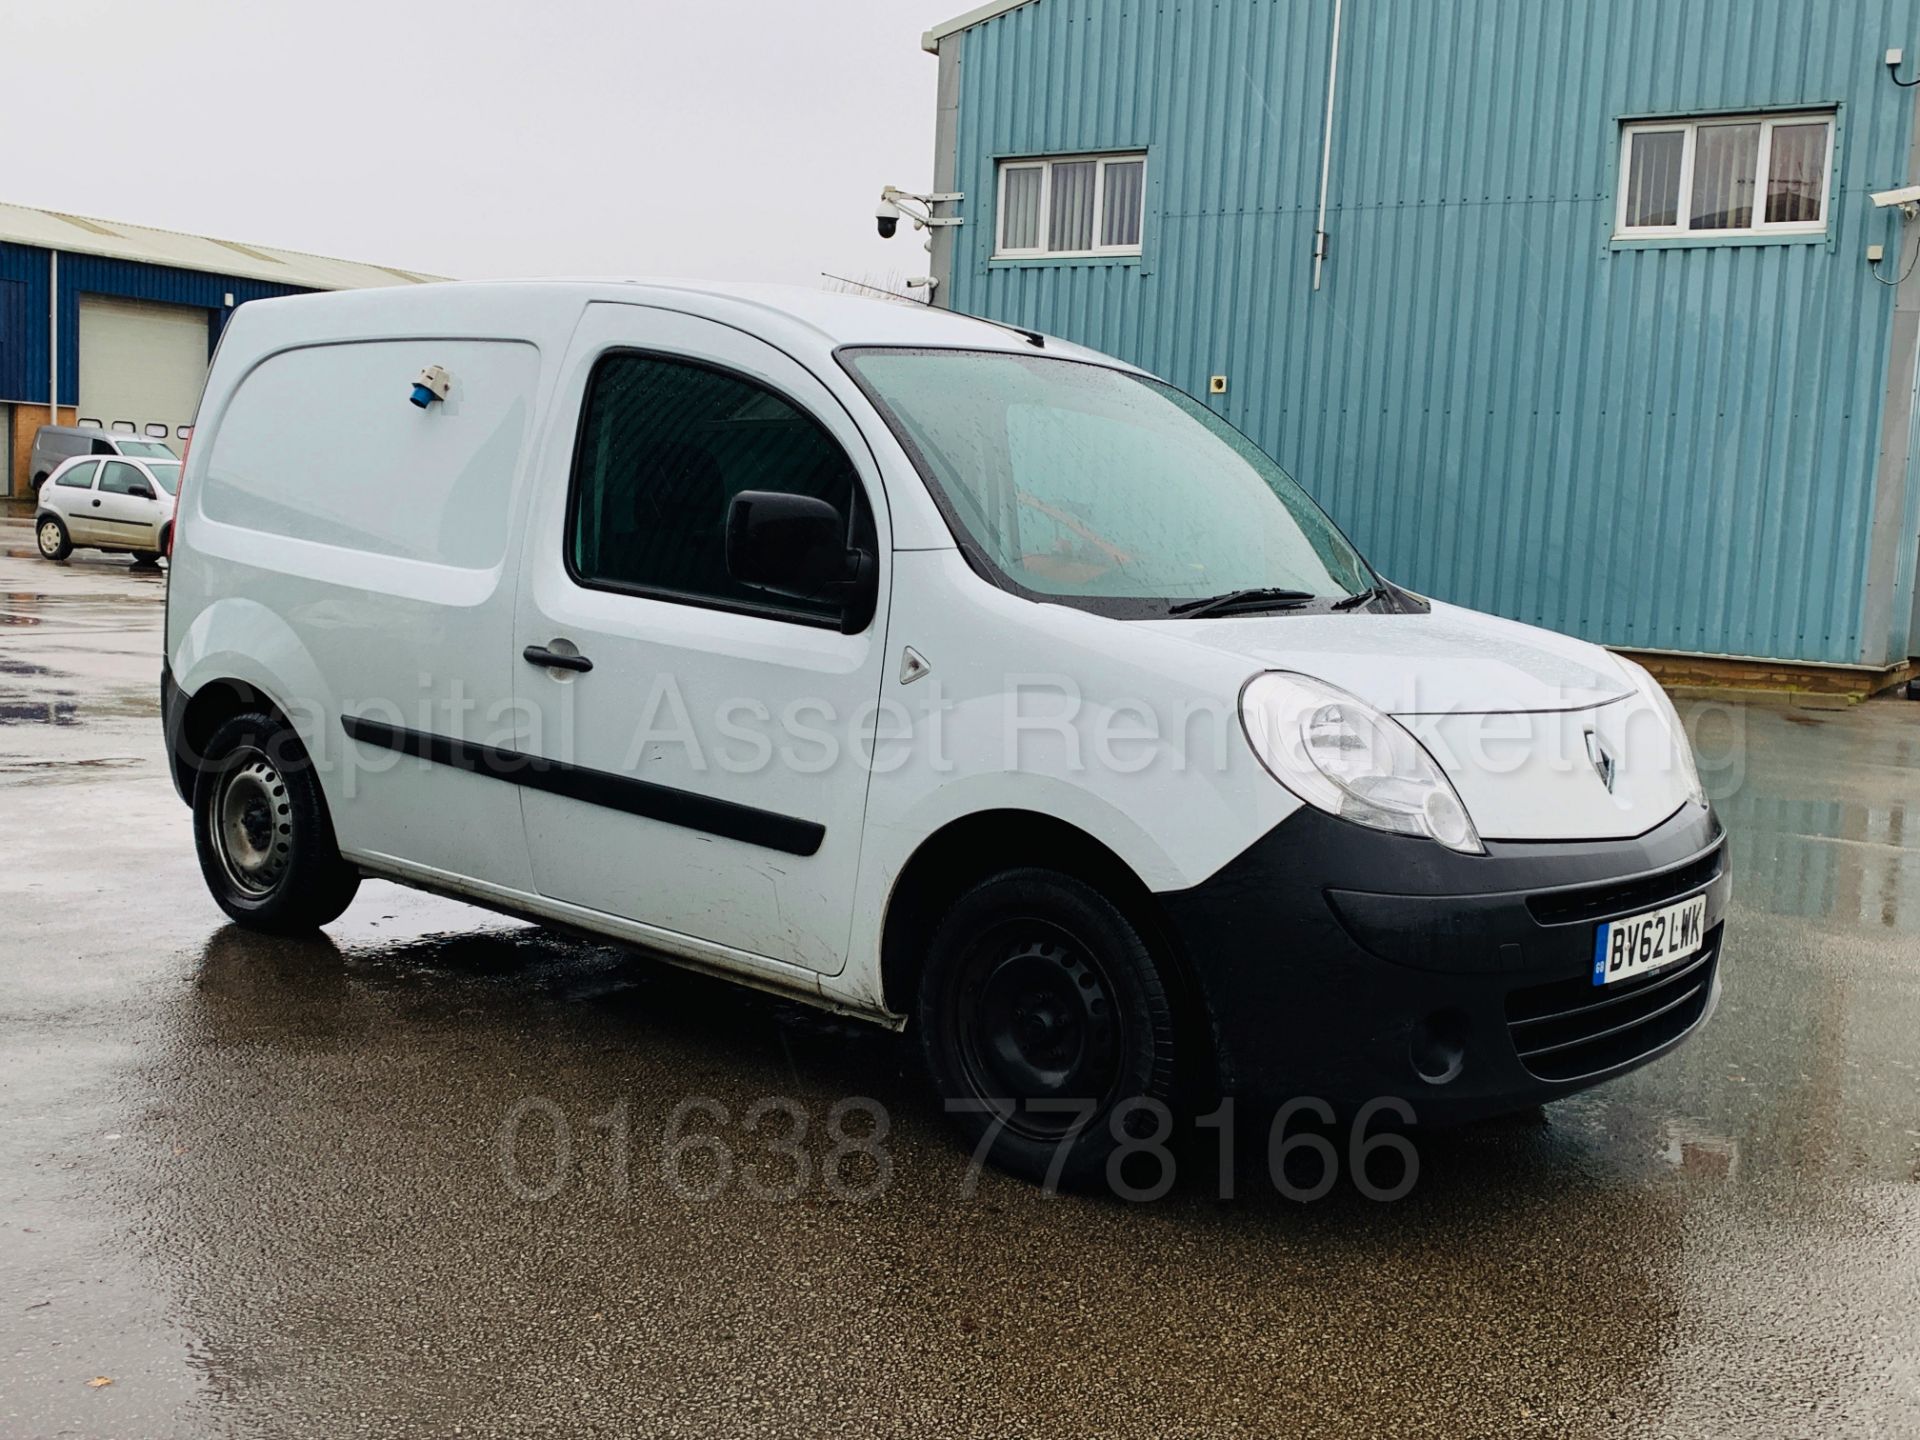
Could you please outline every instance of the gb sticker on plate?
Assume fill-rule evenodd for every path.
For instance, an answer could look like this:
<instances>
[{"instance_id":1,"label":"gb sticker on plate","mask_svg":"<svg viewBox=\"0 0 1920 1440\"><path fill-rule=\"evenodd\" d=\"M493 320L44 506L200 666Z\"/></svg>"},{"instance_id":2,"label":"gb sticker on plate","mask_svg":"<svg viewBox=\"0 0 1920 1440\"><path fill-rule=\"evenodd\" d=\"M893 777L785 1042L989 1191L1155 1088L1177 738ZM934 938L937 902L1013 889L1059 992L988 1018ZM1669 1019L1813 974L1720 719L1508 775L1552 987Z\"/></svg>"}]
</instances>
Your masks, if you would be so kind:
<instances>
[{"instance_id":1,"label":"gb sticker on plate","mask_svg":"<svg viewBox=\"0 0 1920 1440\"><path fill-rule=\"evenodd\" d=\"M1702 947L1706 902L1705 894L1634 916L1600 924L1596 931L1592 984L1600 986L1635 977L1695 953Z\"/></svg>"}]
</instances>

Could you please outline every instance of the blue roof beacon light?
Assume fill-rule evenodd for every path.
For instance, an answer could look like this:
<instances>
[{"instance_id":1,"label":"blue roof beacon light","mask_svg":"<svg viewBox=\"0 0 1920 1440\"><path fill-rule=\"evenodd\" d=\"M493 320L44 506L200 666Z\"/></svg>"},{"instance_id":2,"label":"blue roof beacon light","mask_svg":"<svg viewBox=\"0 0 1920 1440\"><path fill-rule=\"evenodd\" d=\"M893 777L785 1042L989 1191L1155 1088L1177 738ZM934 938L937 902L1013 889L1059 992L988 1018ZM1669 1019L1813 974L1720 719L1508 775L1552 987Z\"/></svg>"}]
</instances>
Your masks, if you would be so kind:
<instances>
[{"instance_id":1,"label":"blue roof beacon light","mask_svg":"<svg viewBox=\"0 0 1920 1440\"><path fill-rule=\"evenodd\" d=\"M451 385L451 377L445 369L437 365L429 365L421 371L413 383L410 398L412 404L424 410L435 401L444 401L448 396Z\"/></svg>"}]
</instances>

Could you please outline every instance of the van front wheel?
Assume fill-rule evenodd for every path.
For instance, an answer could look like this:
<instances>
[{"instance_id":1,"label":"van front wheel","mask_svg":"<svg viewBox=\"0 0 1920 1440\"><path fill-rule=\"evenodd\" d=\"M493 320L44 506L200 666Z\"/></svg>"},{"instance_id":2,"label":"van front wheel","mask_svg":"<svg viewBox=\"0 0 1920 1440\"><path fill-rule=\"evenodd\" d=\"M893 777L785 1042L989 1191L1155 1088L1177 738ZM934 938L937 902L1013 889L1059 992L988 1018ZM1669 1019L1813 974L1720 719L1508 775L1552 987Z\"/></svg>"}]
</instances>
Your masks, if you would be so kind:
<instances>
[{"instance_id":1,"label":"van front wheel","mask_svg":"<svg viewBox=\"0 0 1920 1440\"><path fill-rule=\"evenodd\" d=\"M196 776L193 803L196 843L202 872L215 901L236 923L277 934L312 931L338 917L352 900L359 884L359 874L340 857L323 795L309 757L291 728L271 715L250 712L228 720L212 735Z\"/></svg>"},{"instance_id":2,"label":"van front wheel","mask_svg":"<svg viewBox=\"0 0 1920 1440\"><path fill-rule=\"evenodd\" d=\"M1074 877L1033 867L1005 871L975 885L955 903L933 936L919 993L917 1019L927 1066L956 1123L995 1165L1036 1182L1086 1189L1107 1180L1109 1160L1124 1145L1137 1149L1142 1136L1167 1133L1175 1091L1175 1027L1168 993L1150 950L1130 921L1104 895Z\"/></svg>"}]
</instances>

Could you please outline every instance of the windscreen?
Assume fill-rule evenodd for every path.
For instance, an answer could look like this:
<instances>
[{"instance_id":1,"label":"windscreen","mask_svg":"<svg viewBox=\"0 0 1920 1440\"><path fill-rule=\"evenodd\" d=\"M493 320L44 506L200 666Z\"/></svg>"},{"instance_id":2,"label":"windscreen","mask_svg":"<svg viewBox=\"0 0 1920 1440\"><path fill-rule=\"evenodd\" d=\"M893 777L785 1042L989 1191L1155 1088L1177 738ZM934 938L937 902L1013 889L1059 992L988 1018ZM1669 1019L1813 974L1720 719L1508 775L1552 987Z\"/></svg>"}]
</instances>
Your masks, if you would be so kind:
<instances>
[{"instance_id":1,"label":"windscreen","mask_svg":"<svg viewBox=\"0 0 1920 1440\"><path fill-rule=\"evenodd\" d=\"M175 495L177 491L181 466L179 461L148 461L147 468L157 482L168 495Z\"/></svg>"},{"instance_id":2,"label":"windscreen","mask_svg":"<svg viewBox=\"0 0 1920 1440\"><path fill-rule=\"evenodd\" d=\"M1365 563L1329 519L1269 457L1200 403L1166 385L1120 370L1067 360L998 352L870 349L846 352L845 359L918 461L974 552L1020 591L1118 615L1164 614L1171 605L1243 589L1274 587L1337 601L1366 591L1376 583Z\"/></svg>"},{"instance_id":3,"label":"windscreen","mask_svg":"<svg viewBox=\"0 0 1920 1440\"><path fill-rule=\"evenodd\" d=\"M130 439L119 439L115 443L120 454L136 458L172 458L174 453L171 448L162 442Z\"/></svg>"}]
</instances>

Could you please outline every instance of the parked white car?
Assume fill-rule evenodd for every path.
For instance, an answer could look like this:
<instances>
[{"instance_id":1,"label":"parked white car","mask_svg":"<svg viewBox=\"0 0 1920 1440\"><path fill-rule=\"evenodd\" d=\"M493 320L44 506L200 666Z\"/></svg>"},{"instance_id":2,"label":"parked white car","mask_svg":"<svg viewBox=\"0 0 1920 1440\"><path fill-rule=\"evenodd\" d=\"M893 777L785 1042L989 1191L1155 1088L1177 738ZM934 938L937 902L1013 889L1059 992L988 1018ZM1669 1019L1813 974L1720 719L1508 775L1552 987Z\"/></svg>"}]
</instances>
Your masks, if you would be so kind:
<instances>
[{"instance_id":1,"label":"parked white car","mask_svg":"<svg viewBox=\"0 0 1920 1440\"><path fill-rule=\"evenodd\" d=\"M156 563L167 550L176 507L181 468L179 460L121 456L81 456L63 462L42 484L37 501L35 525L37 547L45 560L63 561L75 548L88 547L116 553L131 553L139 563Z\"/></svg>"},{"instance_id":2,"label":"parked white car","mask_svg":"<svg viewBox=\"0 0 1920 1440\"><path fill-rule=\"evenodd\" d=\"M1714 1008L1728 884L1724 840L1673 706L1644 670L1589 643L1422 599L1379 575L1296 483L1205 404L1109 357L941 310L797 290L557 281L410 287L254 302L236 312L211 371L187 464L169 593L162 694L167 740L213 898L239 924L290 932L332 921L369 874L644 945L682 963L885 1025L917 1027L932 1077L993 1159L1025 1175L1091 1179L1162 1104L1320 1096L1339 1108L1395 1096L1429 1121L1525 1107L1622 1073L1678 1045Z\"/></svg>"}]
</instances>

